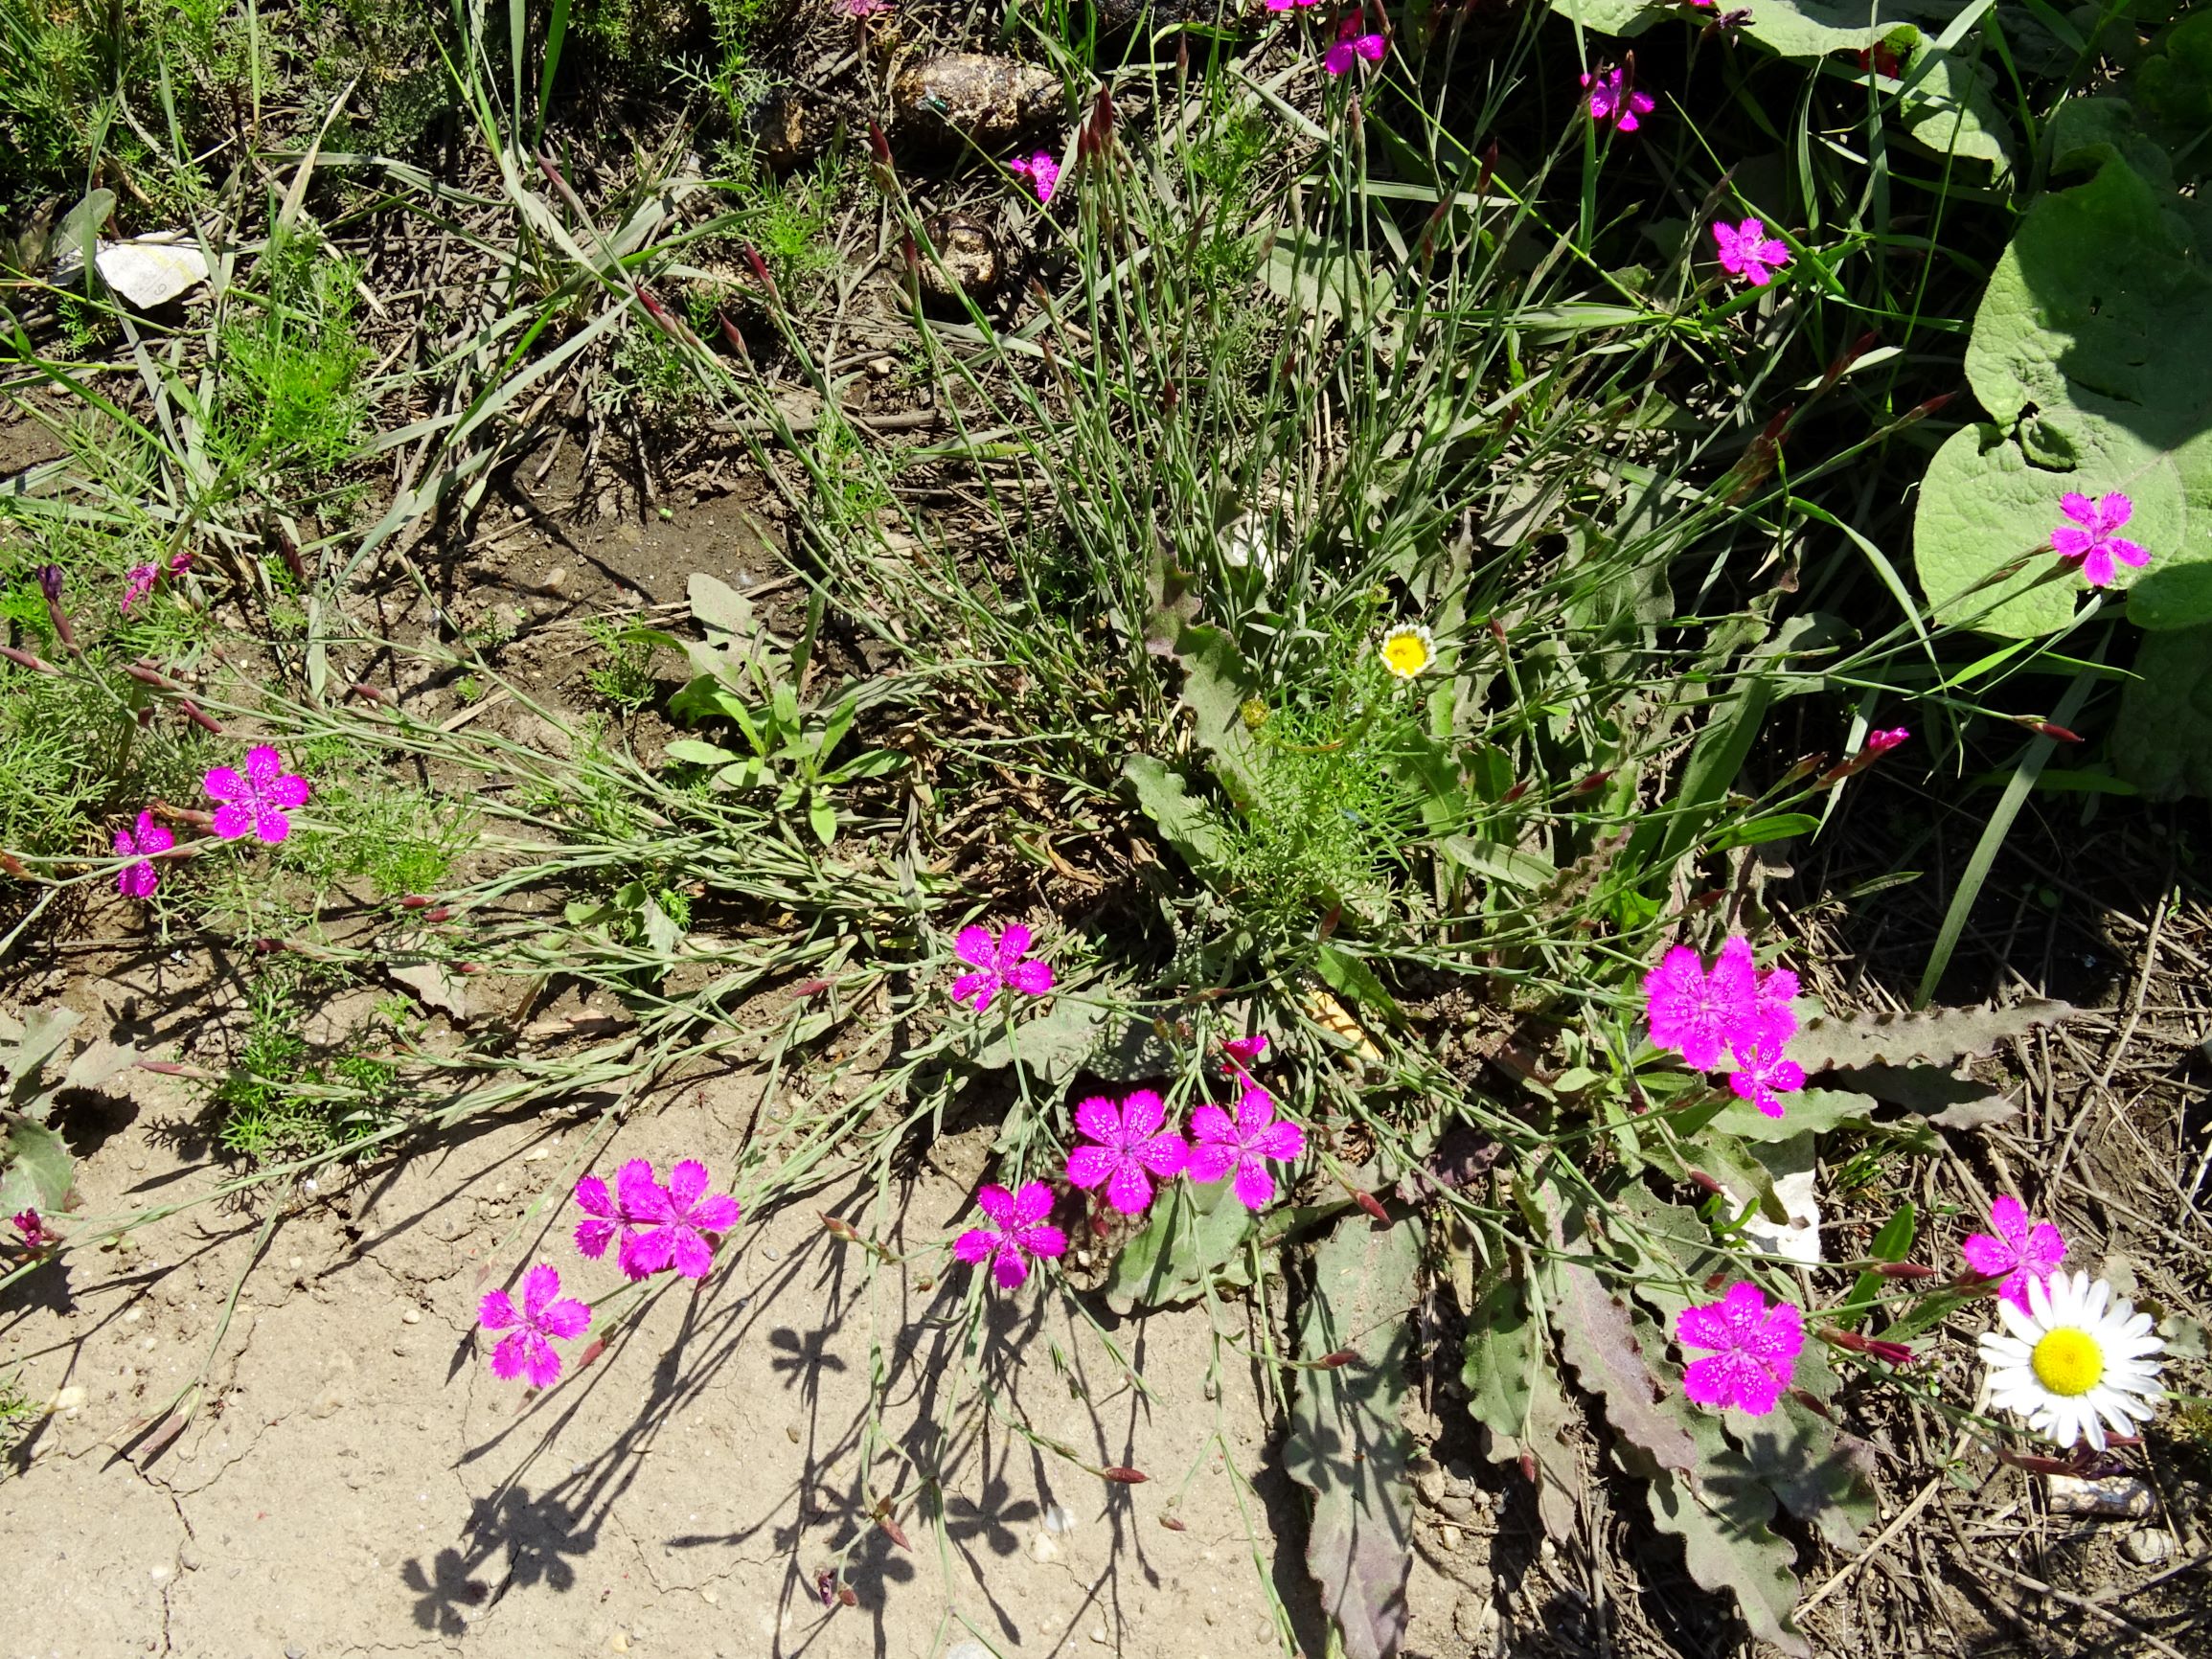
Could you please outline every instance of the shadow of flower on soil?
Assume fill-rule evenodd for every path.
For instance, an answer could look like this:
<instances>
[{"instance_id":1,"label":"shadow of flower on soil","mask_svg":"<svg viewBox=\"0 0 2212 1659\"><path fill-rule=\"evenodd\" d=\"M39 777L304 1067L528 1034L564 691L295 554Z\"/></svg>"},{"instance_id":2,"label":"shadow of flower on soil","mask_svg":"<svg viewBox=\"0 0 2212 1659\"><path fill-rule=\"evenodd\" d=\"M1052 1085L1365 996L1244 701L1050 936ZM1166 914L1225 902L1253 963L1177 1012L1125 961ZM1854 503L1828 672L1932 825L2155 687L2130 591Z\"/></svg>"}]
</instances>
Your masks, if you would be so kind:
<instances>
[{"instance_id":1,"label":"shadow of flower on soil","mask_svg":"<svg viewBox=\"0 0 2212 1659\"><path fill-rule=\"evenodd\" d=\"M492 1497L478 1500L465 1527L462 1547L442 1549L427 1565L418 1559L407 1562L400 1577L418 1598L412 1614L417 1626L447 1636L462 1635L474 1612L515 1586L527 1588L541 1584L560 1592L573 1587L576 1574L570 1558L589 1553L598 1543L596 1525L586 1525L575 1508L552 1495L533 1500L525 1489L511 1486ZM478 1574L501 1555L505 1564L495 1569L496 1582Z\"/></svg>"}]
</instances>

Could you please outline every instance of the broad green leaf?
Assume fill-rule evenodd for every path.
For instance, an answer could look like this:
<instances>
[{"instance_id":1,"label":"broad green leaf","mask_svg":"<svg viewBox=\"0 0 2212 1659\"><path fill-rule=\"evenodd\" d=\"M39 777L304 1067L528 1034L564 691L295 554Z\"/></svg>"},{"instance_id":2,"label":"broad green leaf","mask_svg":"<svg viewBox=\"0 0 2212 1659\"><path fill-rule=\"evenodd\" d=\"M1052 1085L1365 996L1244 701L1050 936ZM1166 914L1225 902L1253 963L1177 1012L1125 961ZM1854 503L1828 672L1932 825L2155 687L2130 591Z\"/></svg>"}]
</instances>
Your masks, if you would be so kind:
<instances>
[{"instance_id":1,"label":"broad green leaf","mask_svg":"<svg viewBox=\"0 0 2212 1659\"><path fill-rule=\"evenodd\" d=\"M1243 718L1243 703L1257 693L1257 678L1226 630L1209 625L1184 625L1177 634L1173 654L1185 670L1180 701L1193 712L1195 739L1211 760L1215 774L1234 802L1245 808L1261 797L1260 761L1252 737Z\"/></svg>"},{"instance_id":2,"label":"broad green leaf","mask_svg":"<svg viewBox=\"0 0 2212 1659\"><path fill-rule=\"evenodd\" d=\"M1394 1025L1402 1020L1401 1010L1377 976L1363 960L1329 941L1324 941L1317 951L1315 966L1321 977L1334 989Z\"/></svg>"},{"instance_id":3,"label":"broad green leaf","mask_svg":"<svg viewBox=\"0 0 2212 1659\"><path fill-rule=\"evenodd\" d=\"M52 1090L42 1086L42 1069L63 1045L81 1017L74 1011L61 1007L34 1009L24 1017L14 1053L8 1057L10 1102L14 1109L43 1120L51 1105Z\"/></svg>"},{"instance_id":4,"label":"broad green leaf","mask_svg":"<svg viewBox=\"0 0 2212 1659\"><path fill-rule=\"evenodd\" d=\"M2087 181L2039 196L1994 271L1977 314L1967 352L1968 379L1996 428L1966 428L1947 442L1924 484L1915 529L1915 557L1927 596L1953 621L1978 607L1988 596L1961 602L1959 591L2025 557L2028 564L1995 590L2006 602L1973 625L2022 638L2062 625L2071 615L2078 574L2029 593L2036 578L2055 565L2045 551L2063 493L2127 493L2135 505L2125 533L2152 553L2147 570L2124 572L2130 618L2148 628L2178 628L2212 620L2212 578L2200 567L2212 551L2212 380L2201 366L2212 357L2212 273L2198 255L2192 204L2135 172L2113 148Z\"/></svg>"},{"instance_id":5,"label":"broad green leaf","mask_svg":"<svg viewBox=\"0 0 2212 1659\"><path fill-rule=\"evenodd\" d=\"M1804 1132L1826 1133L1846 1123L1861 1123L1871 1118L1880 1103L1871 1096L1843 1089L1806 1089L1778 1098L1786 1108L1783 1118L1767 1118L1747 1102L1733 1100L1711 1119L1712 1127L1749 1142L1762 1143L1785 1141Z\"/></svg>"},{"instance_id":6,"label":"broad green leaf","mask_svg":"<svg viewBox=\"0 0 2212 1659\"><path fill-rule=\"evenodd\" d=\"M2058 445L2041 465L1995 426L1974 423L1954 432L1936 454L1926 476L1914 523L1914 557L1922 587L1940 620L2009 637L2032 637L2066 626L2087 588L2077 569L2058 559L2050 547L2051 532L2065 522L2059 502L2068 490L2096 495L2122 488L2135 507L2126 533L2150 548L2178 548L2188 524L2180 479L2173 465L2124 429L2102 423L2075 423L2065 432L2040 419L2034 424L2045 445ZM2119 565L2114 583L2130 588L2150 572ZM2055 470L2048 462L2063 459L2069 470Z\"/></svg>"},{"instance_id":7,"label":"broad green leaf","mask_svg":"<svg viewBox=\"0 0 2212 1659\"><path fill-rule=\"evenodd\" d=\"M1804 58L1825 57L1834 53L1865 50L1883 42L1900 54L1909 53L1922 36L1913 22L1927 15L1927 9L1907 0L1770 0L1751 8L1752 16L1742 26L1743 34L1761 43L1779 57Z\"/></svg>"},{"instance_id":8,"label":"broad green leaf","mask_svg":"<svg viewBox=\"0 0 2212 1659\"><path fill-rule=\"evenodd\" d=\"M2191 160L2200 171L2212 160L2204 154L2203 136L2212 130L2212 12L2199 11L2180 22L2159 42L2160 50L2138 66L2131 90L2155 126L2177 146L2195 146Z\"/></svg>"},{"instance_id":9,"label":"broad green leaf","mask_svg":"<svg viewBox=\"0 0 2212 1659\"><path fill-rule=\"evenodd\" d=\"M809 824L817 840L826 848L835 840L838 815L835 807L827 796L817 791L810 795L808 812Z\"/></svg>"},{"instance_id":10,"label":"broad green leaf","mask_svg":"<svg viewBox=\"0 0 2212 1659\"><path fill-rule=\"evenodd\" d=\"M1533 1381L1543 1361L1540 1333L1531 1316L1518 1282L1502 1276L1490 1285L1468 1319L1462 1374L1471 1414L1495 1435L1520 1441L1528 1435Z\"/></svg>"},{"instance_id":11,"label":"broad green leaf","mask_svg":"<svg viewBox=\"0 0 2212 1659\"><path fill-rule=\"evenodd\" d=\"M13 1215L25 1209L57 1214L65 1208L74 1179L73 1161L59 1134L42 1125L20 1120L9 1125L0 1148L0 1216Z\"/></svg>"},{"instance_id":12,"label":"broad green leaf","mask_svg":"<svg viewBox=\"0 0 2212 1659\"><path fill-rule=\"evenodd\" d=\"M2164 148L2141 131L2136 112L2126 100L2109 97L2077 97L2066 100L2054 114L2046 129L2053 174L2092 171L2110 160L2126 164L2150 183L2159 186L2171 184L2172 164Z\"/></svg>"},{"instance_id":13,"label":"broad green leaf","mask_svg":"<svg viewBox=\"0 0 2212 1659\"><path fill-rule=\"evenodd\" d=\"M1723 1414L1724 1426L1752 1469L1791 1513L1814 1525L1835 1549L1851 1554L1862 1533L1878 1519L1873 1449L1867 1442L1841 1429L1788 1393L1774 1411L1760 1419L1734 1412ZM1796 1360L1792 1386L1826 1403L1836 1392L1837 1382L1819 1343L1809 1343Z\"/></svg>"},{"instance_id":14,"label":"broad green leaf","mask_svg":"<svg viewBox=\"0 0 2212 1659\"><path fill-rule=\"evenodd\" d=\"M1650 1480L1649 1506L1657 1529L1682 1539L1688 1573L1702 1588L1732 1593L1752 1634L1798 1659L1812 1659L1813 1649L1793 1622L1799 1585L1793 1572L1795 1549L1770 1529L1777 1500L1747 1459L1729 1443L1717 1415L1684 1408L1684 1420L1698 1449L1693 1470L1685 1475L1657 1466L1635 1445L1621 1447L1624 1462Z\"/></svg>"},{"instance_id":15,"label":"broad green leaf","mask_svg":"<svg viewBox=\"0 0 2212 1659\"><path fill-rule=\"evenodd\" d=\"M1460 835L1440 837L1435 846L1453 863L1471 873L1526 891L1539 892L1548 888L1558 880L1559 872L1550 859L1500 842Z\"/></svg>"},{"instance_id":16,"label":"broad green leaf","mask_svg":"<svg viewBox=\"0 0 2212 1659\"><path fill-rule=\"evenodd\" d=\"M737 754L702 740L682 739L667 743L664 753L666 760L685 763L706 765L721 765L740 761L742 758Z\"/></svg>"},{"instance_id":17,"label":"broad green leaf","mask_svg":"<svg viewBox=\"0 0 2212 1659\"><path fill-rule=\"evenodd\" d=\"M2127 687L2109 742L2114 766L2153 800L2172 800L2184 795L2212 796L2212 625L2146 635L2133 664L2138 678Z\"/></svg>"},{"instance_id":18,"label":"broad green leaf","mask_svg":"<svg viewBox=\"0 0 2212 1659\"><path fill-rule=\"evenodd\" d=\"M1203 1185L1172 1181L1145 1226L1125 1244L1103 1289L1109 1307L1121 1315L1193 1301L1237 1261L1254 1227L1255 1216L1235 1197L1232 1181Z\"/></svg>"},{"instance_id":19,"label":"broad green leaf","mask_svg":"<svg viewBox=\"0 0 2212 1659\"><path fill-rule=\"evenodd\" d=\"M1340 1633L1345 1659L1386 1659L1398 1651L1409 1613L1404 1591L1411 1566L1413 1496L1406 1472L1413 1443L1400 1421L1414 1348L1408 1317L1421 1297L1422 1230L1412 1216L1381 1227L1357 1214L1341 1220L1315 1251L1312 1288L1298 1328L1298 1355L1310 1361L1352 1348L1359 1357L1345 1367L1302 1371L1284 1452L1286 1472L1314 1494L1306 1557L1322 1601Z\"/></svg>"},{"instance_id":20,"label":"broad green leaf","mask_svg":"<svg viewBox=\"0 0 2212 1659\"><path fill-rule=\"evenodd\" d=\"M1669 9L1653 0L1552 0L1552 9L1581 24L1584 28L1607 35L1631 37L1641 34L1669 13Z\"/></svg>"},{"instance_id":21,"label":"broad green leaf","mask_svg":"<svg viewBox=\"0 0 2212 1659\"><path fill-rule=\"evenodd\" d=\"M1220 873L1226 861L1223 820L1212 807L1190 796L1185 780L1152 756L1134 755L1125 762L1124 771L1134 791L1137 801L1163 837L1201 877Z\"/></svg>"},{"instance_id":22,"label":"broad green leaf","mask_svg":"<svg viewBox=\"0 0 2212 1659\"><path fill-rule=\"evenodd\" d=\"M1913 138L1936 152L1983 163L1999 170L2011 167L2015 134L1992 93L1997 79L1994 68L1972 57L1924 42L1904 71L1906 89L1900 99L1899 113Z\"/></svg>"}]
</instances>

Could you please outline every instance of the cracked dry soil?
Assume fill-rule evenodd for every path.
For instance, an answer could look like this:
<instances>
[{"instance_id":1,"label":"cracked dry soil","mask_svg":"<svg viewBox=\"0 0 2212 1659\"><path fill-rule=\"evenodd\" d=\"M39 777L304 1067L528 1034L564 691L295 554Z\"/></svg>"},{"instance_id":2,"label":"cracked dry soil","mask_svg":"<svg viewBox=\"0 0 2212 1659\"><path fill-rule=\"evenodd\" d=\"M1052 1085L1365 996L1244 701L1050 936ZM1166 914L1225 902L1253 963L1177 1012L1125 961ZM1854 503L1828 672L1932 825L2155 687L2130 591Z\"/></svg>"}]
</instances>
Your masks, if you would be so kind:
<instances>
[{"instance_id":1,"label":"cracked dry soil","mask_svg":"<svg viewBox=\"0 0 2212 1659\"><path fill-rule=\"evenodd\" d=\"M472 1330L481 1291L536 1259L555 1261L573 1293L601 1298L620 1283L611 1265L576 1256L564 1199L580 1165L697 1154L727 1170L754 1084L728 1077L629 1120L595 1153L597 1115L486 1125L294 1195L261 1239L265 1216L206 1203L28 1278L0 1310L0 1372L56 1404L0 1478L0 1659L188 1656L582 1655L604 1654L909 1656L1114 1652L1223 1659L1283 1651L1263 1573L1297 1572L1268 1529L1284 1499L1252 1375L1227 1366L1208 1398L1212 1341L1201 1307L1113 1330L1150 1392L1134 1387L1095 1331L1035 1289L995 1306L982 1362L999 1378L1002 1412L1099 1465L1146 1469L1145 1486L1108 1485L1008 1432L964 1382L956 1314L967 1282L931 1250L868 1280L861 1253L836 1244L815 1216L838 1192L741 1225L703 1285L672 1284L589 1365L535 1401L489 1375ZM136 1073L122 1119L80 1168L83 1214L110 1214L205 1184L211 1172L176 1150L193 1102L176 1079ZM969 1204L952 1148L897 1194L897 1251L941 1238ZM913 1503L917 1478L899 1454L934 1448L947 1473L941 1534ZM162 1434L172 1401L205 1365L196 1412L180 1434ZM817 1577L843 1564L855 1604L824 1608ZM912 1548L901 1548L869 1513L887 1491ZM1258 1490L1239 1495L1223 1453Z\"/></svg>"}]
</instances>

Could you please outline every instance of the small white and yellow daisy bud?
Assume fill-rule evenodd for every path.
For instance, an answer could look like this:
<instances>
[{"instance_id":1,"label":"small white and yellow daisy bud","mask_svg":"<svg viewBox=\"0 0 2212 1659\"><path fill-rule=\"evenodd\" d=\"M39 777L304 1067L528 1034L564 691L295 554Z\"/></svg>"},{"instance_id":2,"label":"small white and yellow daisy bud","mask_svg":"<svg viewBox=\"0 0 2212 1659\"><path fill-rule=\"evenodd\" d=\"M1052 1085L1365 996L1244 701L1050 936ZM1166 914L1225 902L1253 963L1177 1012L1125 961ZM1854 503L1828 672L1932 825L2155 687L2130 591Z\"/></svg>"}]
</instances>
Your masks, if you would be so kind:
<instances>
[{"instance_id":1,"label":"small white and yellow daisy bud","mask_svg":"<svg viewBox=\"0 0 2212 1659\"><path fill-rule=\"evenodd\" d=\"M1380 647L1380 655L1384 666L1393 676L1402 680L1411 680L1426 670L1434 662L1435 652L1431 632L1427 627L1417 625L1401 625L1384 635Z\"/></svg>"},{"instance_id":2,"label":"small white and yellow daisy bud","mask_svg":"<svg viewBox=\"0 0 2212 1659\"><path fill-rule=\"evenodd\" d=\"M2027 1310L2005 1300L1996 1305L2004 1329L1980 1336L1979 1352L1990 1368L1989 1397L1992 1407L2024 1416L2030 1428L2064 1449L2084 1440L2100 1451L2107 1446L2107 1432L2132 1434L2136 1423L2150 1420L2163 1392L2156 1383L2164 1343L2152 1332L2152 1318L2113 1296L2109 1284L2081 1273L2026 1281Z\"/></svg>"}]
</instances>

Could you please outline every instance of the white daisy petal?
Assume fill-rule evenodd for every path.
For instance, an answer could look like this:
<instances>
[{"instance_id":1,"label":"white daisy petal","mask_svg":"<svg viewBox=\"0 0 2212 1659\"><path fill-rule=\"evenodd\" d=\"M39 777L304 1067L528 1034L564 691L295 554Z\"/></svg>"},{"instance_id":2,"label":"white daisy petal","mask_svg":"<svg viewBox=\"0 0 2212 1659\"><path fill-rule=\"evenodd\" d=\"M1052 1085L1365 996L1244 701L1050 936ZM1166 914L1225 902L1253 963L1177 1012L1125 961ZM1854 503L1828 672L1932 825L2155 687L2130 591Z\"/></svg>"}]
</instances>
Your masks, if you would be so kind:
<instances>
[{"instance_id":1,"label":"white daisy petal","mask_svg":"<svg viewBox=\"0 0 2212 1659\"><path fill-rule=\"evenodd\" d=\"M2091 1281L2087 1273L2060 1274L2027 1284L2027 1310L2001 1301L1996 1309L2003 1330L1981 1334L1976 1346L1987 1369L1985 1394L1990 1409L2017 1414L2036 1433L2064 1449L2085 1441L2100 1452L2108 1445L2107 1424L2114 1433L2132 1434L2137 1422L2150 1420L2164 1394L2156 1382L2165 1344L2150 1333L2149 1316L2139 1314L2104 1281Z\"/></svg>"}]
</instances>

